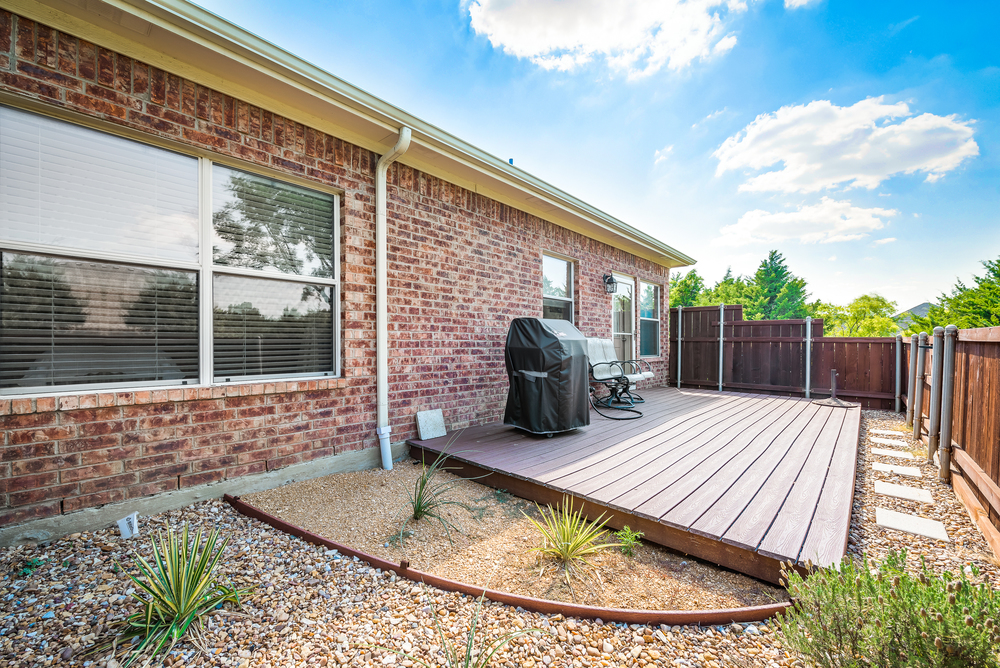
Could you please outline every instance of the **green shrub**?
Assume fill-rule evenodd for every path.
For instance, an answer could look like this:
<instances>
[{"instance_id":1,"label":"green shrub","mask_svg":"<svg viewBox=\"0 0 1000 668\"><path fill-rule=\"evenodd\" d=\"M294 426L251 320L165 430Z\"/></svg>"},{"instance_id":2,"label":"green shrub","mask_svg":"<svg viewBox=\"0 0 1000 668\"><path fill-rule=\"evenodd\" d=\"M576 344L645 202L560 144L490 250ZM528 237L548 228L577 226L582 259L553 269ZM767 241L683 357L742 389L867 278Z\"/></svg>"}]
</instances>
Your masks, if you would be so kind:
<instances>
[{"instance_id":1,"label":"green shrub","mask_svg":"<svg viewBox=\"0 0 1000 668\"><path fill-rule=\"evenodd\" d=\"M536 505L542 517L542 523L525 514L542 535L542 545L532 549L546 556L554 558L560 562L563 568L567 585L571 587L570 582L571 575L582 574L580 569L588 565L586 558L609 547L614 547L615 543L597 543L604 535L603 529L608 520L604 518L603 512L593 523L583 519L581 511L574 511L571 498L564 495L562 503L558 510L551 507L543 509Z\"/></svg>"},{"instance_id":2,"label":"green shrub","mask_svg":"<svg viewBox=\"0 0 1000 668\"><path fill-rule=\"evenodd\" d=\"M639 544L644 534L642 531L633 531L627 524L621 531L614 532L614 536L619 540L619 547L622 553L629 557L634 557L634 547Z\"/></svg>"},{"instance_id":3,"label":"green shrub","mask_svg":"<svg viewBox=\"0 0 1000 668\"><path fill-rule=\"evenodd\" d=\"M891 552L881 564L864 559L860 565L846 558L840 568L814 570L805 578L795 572L782 571L794 606L781 617L780 625L786 644L823 668L922 668L931 667L964 668L997 667L1000 644L1000 600L988 584L972 584L963 572L957 578L948 571L935 577L922 562L920 575L914 576L906 572L906 550L899 553ZM978 570L973 567L973 578L978 577Z\"/></svg>"},{"instance_id":4,"label":"green shrub","mask_svg":"<svg viewBox=\"0 0 1000 668\"><path fill-rule=\"evenodd\" d=\"M201 528L191 540L186 523L180 538L172 531L168 531L166 538L158 533L158 540L151 539L154 566L137 554L133 558L140 576L128 575L138 590L131 594L143 607L118 624L124 628L114 641L96 646L92 651L99 652L110 648L116 654L120 644L139 638L123 651L127 656L121 665L126 668L147 654L146 663L152 663L160 652L166 653L189 631L197 643L200 639L201 618L225 602L239 604L240 596L248 592L227 587L218 583L213 574L228 542L228 537L216 548L218 533L214 530L209 533L203 546Z\"/></svg>"}]
</instances>

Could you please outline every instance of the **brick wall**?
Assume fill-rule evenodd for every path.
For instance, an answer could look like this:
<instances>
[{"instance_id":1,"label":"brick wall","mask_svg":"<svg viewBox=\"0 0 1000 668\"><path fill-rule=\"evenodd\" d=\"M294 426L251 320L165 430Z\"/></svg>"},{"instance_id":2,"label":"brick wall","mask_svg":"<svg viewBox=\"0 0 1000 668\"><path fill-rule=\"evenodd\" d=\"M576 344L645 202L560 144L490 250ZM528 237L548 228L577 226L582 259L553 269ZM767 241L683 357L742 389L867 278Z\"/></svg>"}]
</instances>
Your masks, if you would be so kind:
<instances>
[{"instance_id":1,"label":"brick wall","mask_svg":"<svg viewBox=\"0 0 1000 668\"><path fill-rule=\"evenodd\" d=\"M316 381L250 383L202 388L108 392L28 398L0 398L0 526L166 491L264 471L375 445L374 215L374 153L169 73L0 10L0 90L342 189L342 378ZM546 250L576 259L577 324L586 335L610 336L610 297L604 293L599 277L610 269L666 285L668 270L398 163L389 173L390 387L394 442L414 435L414 412L428 408L443 408L449 425L463 426L496 420L502 413L507 388L502 346L511 318L541 314L541 255ZM665 354L654 366L661 378L666 372ZM666 351L666 320L661 327L661 350Z\"/></svg>"}]
</instances>

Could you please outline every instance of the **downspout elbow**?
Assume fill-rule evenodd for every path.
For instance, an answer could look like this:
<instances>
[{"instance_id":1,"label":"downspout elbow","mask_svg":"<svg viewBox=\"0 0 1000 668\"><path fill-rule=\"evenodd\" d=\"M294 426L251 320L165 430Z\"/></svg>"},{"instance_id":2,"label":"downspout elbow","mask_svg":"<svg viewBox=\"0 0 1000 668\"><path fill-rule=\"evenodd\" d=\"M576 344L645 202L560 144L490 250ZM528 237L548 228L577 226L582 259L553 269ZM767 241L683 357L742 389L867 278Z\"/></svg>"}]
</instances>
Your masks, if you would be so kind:
<instances>
[{"instance_id":1,"label":"downspout elbow","mask_svg":"<svg viewBox=\"0 0 1000 668\"><path fill-rule=\"evenodd\" d=\"M385 470L392 470L391 431L389 420L388 378L388 302L387 287L388 283L387 264L387 175L388 167L408 150L411 138L411 129L405 126L400 128L397 141L393 149L378 160L375 172L376 206L376 336L377 358L376 380L377 398L377 431L382 465Z\"/></svg>"}]
</instances>

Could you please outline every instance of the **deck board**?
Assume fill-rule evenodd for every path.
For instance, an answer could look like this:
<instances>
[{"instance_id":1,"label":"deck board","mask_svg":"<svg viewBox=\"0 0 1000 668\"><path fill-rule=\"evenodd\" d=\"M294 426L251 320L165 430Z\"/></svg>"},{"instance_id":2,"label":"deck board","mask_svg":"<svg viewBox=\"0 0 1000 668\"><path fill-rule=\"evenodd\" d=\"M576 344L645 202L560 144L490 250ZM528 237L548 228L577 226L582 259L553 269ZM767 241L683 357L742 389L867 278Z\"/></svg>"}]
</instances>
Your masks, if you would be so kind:
<instances>
[{"instance_id":1,"label":"deck board","mask_svg":"<svg viewBox=\"0 0 1000 668\"><path fill-rule=\"evenodd\" d=\"M643 419L624 422L609 421L592 412L590 426L548 438L532 435L498 423L474 427L436 439L409 441L414 455L431 458L446 449L462 475L487 475L481 482L508 489L524 497L551 504L565 493L579 500L587 515L608 514L612 528L629 524L644 531L647 539L776 583L781 562L836 564L845 554L850 519L861 410L821 407L806 399L671 388L644 389Z\"/></svg>"}]
</instances>

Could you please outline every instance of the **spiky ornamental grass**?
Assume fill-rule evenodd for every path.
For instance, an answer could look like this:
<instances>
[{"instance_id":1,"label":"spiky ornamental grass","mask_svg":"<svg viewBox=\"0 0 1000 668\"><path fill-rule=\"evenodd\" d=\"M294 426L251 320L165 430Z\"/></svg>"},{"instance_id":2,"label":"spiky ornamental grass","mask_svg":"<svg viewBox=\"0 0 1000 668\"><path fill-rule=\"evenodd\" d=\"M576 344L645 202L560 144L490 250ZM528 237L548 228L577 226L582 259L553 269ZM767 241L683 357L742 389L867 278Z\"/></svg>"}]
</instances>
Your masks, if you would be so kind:
<instances>
[{"instance_id":1,"label":"spiky ornamental grass","mask_svg":"<svg viewBox=\"0 0 1000 668\"><path fill-rule=\"evenodd\" d=\"M542 518L542 523L525 514L542 535L542 545L531 549L542 555L556 559L562 566L567 585L572 591L571 576L578 575L585 578L584 568L589 566L586 558L610 547L615 547L616 543L598 543L604 534L604 527L610 518L604 519L603 513L593 522L589 522L582 517L582 511L574 511L572 498L565 495L558 509L551 507L544 509L535 504Z\"/></svg>"},{"instance_id":2,"label":"spiky ornamental grass","mask_svg":"<svg viewBox=\"0 0 1000 668\"><path fill-rule=\"evenodd\" d=\"M444 510L446 506L458 506L471 512L472 508L468 504L446 497L451 489L464 481L460 478L445 483L435 479L438 472L450 470L455 467L448 467L444 465L448 457L447 449L459 434L456 434L439 454L430 466L421 461L422 471L415 482L413 493L408 492L412 511L400 528L399 541L402 546L404 538L404 531L410 520L418 521L426 517L438 520L444 528L451 543L451 529L459 530L457 526L445 517Z\"/></svg>"},{"instance_id":3,"label":"spiky ornamental grass","mask_svg":"<svg viewBox=\"0 0 1000 668\"><path fill-rule=\"evenodd\" d=\"M779 620L786 645L805 655L813 665L828 668L995 668L1000 665L997 652L1000 647L1000 598L987 583L972 584L964 572L957 577L946 571L940 576L933 575L922 561L920 575L914 576L906 572L906 553L905 549L901 553L892 552L879 564L866 558L859 564L848 558L843 561L839 569L825 568L813 570L804 578L786 566L781 573L794 604ZM978 578L978 569L972 567L973 578Z\"/></svg>"},{"instance_id":4,"label":"spiky ornamental grass","mask_svg":"<svg viewBox=\"0 0 1000 668\"><path fill-rule=\"evenodd\" d=\"M132 557L140 575L128 575L139 591L131 594L143 607L118 624L124 628L115 640L95 647L94 653L111 649L114 655L121 651L127 656L121 665L126 668L146 655L146 666L161 653L168 653L187 632L197 645L201 637L201 618L227 601L239 606L240 598L250 590L229 588L218 583L213 574L229 541L227 536L217 548L218 532L212 529L202 546L202 529L191 539L187 523L180 537L169 529L165 538L160 532L155 539L150 539L153 552L152 565L139 555ZM121 644L132 641L132 646L121 649Z\"/></svg>"},{"instance_id":5,"label":"spiky ornamental grass","mask_svg":"<svg viewBox=\"0 0 1000 668\"><path fill-rule=\"evenodd\" d=\"M456 645L445 632L436 609L433 614L447 668L487 668L496 654L506 645L517 638L541 630L537 627L506 633L478 650L476 646L476 638L478 633L480 613L485 596L485 591L478 599L465 640L464 646ZM431 664L404 652L380 645L362 645L363 648L378 648L406 658L427 668L438 668L438 664Z\"/></svg>"}]
</instances>

